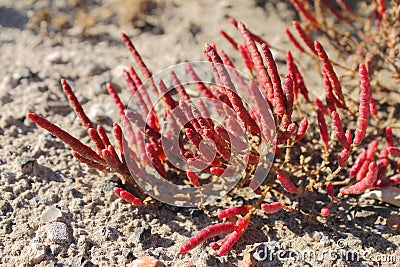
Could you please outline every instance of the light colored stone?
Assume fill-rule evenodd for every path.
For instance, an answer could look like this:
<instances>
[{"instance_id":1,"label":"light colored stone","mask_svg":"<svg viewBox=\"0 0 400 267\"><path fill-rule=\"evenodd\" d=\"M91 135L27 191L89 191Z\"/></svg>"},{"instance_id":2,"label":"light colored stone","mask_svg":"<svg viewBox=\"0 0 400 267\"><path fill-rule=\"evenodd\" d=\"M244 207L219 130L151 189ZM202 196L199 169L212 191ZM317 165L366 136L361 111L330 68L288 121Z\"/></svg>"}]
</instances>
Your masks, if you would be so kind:
<instances>
[{"instance_id":1,"label":"light colored stone","mask_svg":"<svg viewBox=\"0 0 400 267\"><path fill-rule=\"evenodd\" d=\"M51 223L47 223L45 228L46 230L48 240L53 243L58 244L64 244L69 242L69 239L68 228L66 224L61 222L53 222Z\"/></svg>"},{"instance_id":2,"label":"light colored stone","mask_svg":"<svg viewBox=\"0 0 400 267\"><path fill-rule=\"evenodd\" d=\"M61 210L60 210L53 205L49 207L42 213L42 214L41 218L42 222L46 223L49 222L54 221L61 217L62 215L62 214Z\"/></svg>"}]
</instances>

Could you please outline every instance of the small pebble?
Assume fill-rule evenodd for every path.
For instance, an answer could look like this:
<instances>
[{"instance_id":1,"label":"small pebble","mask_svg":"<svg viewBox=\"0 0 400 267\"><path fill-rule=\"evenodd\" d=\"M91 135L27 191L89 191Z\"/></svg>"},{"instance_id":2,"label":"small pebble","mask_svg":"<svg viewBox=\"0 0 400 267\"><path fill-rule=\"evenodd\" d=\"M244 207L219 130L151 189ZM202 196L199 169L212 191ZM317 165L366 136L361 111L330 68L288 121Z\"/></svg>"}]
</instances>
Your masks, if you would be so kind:
<instances>
[{"instance_id":1,"label":"small pebble","mask_svg":"<svg viewBox=\"0 0 400 267\"><path fill-rule=\"evenodd\" d=\"M36 163L36 159L34 157L28 156L22 156L22 157L18 159L18 165L20 170L25 174L29 174L33 173L35 164Z\"/></svg>"},{"instance_id":2,"label":"small pebble","mask_svg":"<svg viewBox=\"0 0 400 267\"><path fill-rule=\"evenodd\" d=\"M122 65L120 64L113 68L111 72L113 78L114 77L119 78L123 76L123 71L128 67L124 65Z\"/></svg>"},{"instance_id":3,"label":"small pebble","mask_svg":"<svg viewBox=\"0 0 400 267\"><path fill-rule=\"evenodd\" d=\"M108 117L105 112L103 108L98 105L93 105L90 110L89 115L90 119L94 120L95 121L102 121L108 118Z\"/></svg>"},{"instance_id":4,"label":"small pebble","mask_svg":"<svg viewBox=\"0 0 400 267\"><path fill-rule=\"evenodd\" d=\"M45 57L45 61L46 61L52 64L61 64L63 62L62 57L62 53L60 52L55 52L48 54L46 58Z\"/></svg>"},{"instance_id":5,"label":"small pebble","mask_svg":"<svg viewBox=\"0 0 400 267\"><path fill-rule=\"evenodd\" d=\"M53 205L52 205L43 212L41 218L42 222L46 223L49 222L54 221L61 217L62 215L62 214L61 210L57 208Z\"/></svg>"},{"instance_id":6,"label":"small pebble","mask_svg":"<svg viewBox=\"0 0 400 267\"><path fill-rule=\"evenodd\" d=\"M164 264L155 258L150 256L144 256L135 260L130 264L127 266L132 267L160 267L164 266Z\"/></svg>"},{"instance_id":7,"label":"small pebble","mask_svg":"<svg viewBox=\"0 0 400 267\"><path fill-rule=\"evenodd\" d=\"M61 222L54 222L46 224L46 231L48 240L53 243L60 244L66 243L70 241L69 240L68 228L66 224Z\"/></svg>"},{"instance_id":8,"label":"small pebble","mask_svg":"<svg viewBox=\"0 0 400 267\"><path fill-rule=\"evenodd\" d=\"M30 264L37 264L39 263L45 258L46 254L46 247L40 244L34 243L31 246L31 253Z\"/></svg>"},{"instance_id":9,"label":"small pebble","mask_svg":"<svg viewBox=\"0 0 400 267\"><path fill-rule=\"evenodd\" d=\"M117 240L119 235L118 231L114 228L110 226L105 226L101 228L101 232L103 236L104 236L106 240Z\"/></svg>"}]
</instances>

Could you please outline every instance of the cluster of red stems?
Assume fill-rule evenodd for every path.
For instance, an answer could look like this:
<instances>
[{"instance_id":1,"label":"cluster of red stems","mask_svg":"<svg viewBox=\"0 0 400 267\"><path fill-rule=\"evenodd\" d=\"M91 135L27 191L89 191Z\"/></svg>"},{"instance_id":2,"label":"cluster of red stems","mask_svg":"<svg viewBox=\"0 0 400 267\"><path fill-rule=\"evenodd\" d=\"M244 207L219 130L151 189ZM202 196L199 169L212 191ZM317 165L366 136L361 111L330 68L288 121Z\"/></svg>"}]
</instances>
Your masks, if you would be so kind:
<instances>
[{"instance_id":1,"label":"cluster of red stems","mask_svg":"<svg viewBox=\"0 0 400 267\"><path fill-rule=\"evenodd\" d=\"M233 207L220 211L217 217L229 221L207 226L181 246L180 253L185 253L210 238L226 235L209 245L219 257L229 251L247 229L251 217L260 209L267 214L275 213L282 209L293 212L300 211L286 205L286 200L307 191L324 190L330 198L329 204L321 209L321 216L328 216L336 197L349 194L360 194L369 189L400 184L400 174L395 174L400 168L400 159L395 168L391 162L400 156L400 148L396 147L391 128L385 128L386 145L378 151L378 140L371 141L366 149L360 152L358 147L366 136L371 115L377 118L377 110L366 64L358 64L360 98L355 130L345 129L340 113L350 118L357 114L347 102L340 81L324 48L317 40L313 42L299 23L295 21L294 26L302 41L319 60L326 94L325 102L317 97L312 99L299 68L290 51L286 51L286 62L288 73L282 82L268 43L247 29L243 23L230 19L231 23L237 28L244 41L239 44L225 32L220 32L240 54L253 79L248 83L240 76L233 77L247 90L252 106L248 109L237 94L230 76L225 66L236 68L230 58L222 51L217 51L216 45L206 45L204 54L212 67L217 86L208 86L200 80L191 65L187 64L187 71L192 76L201 95L205 97L221 101L233 109L238 115L239 121L232 120L227 123L227 130L213 123L205 106L200 111L202 117L194 117L190 108L185 107L184 101L192 99L173 72L172 74L175 88L179 95L171 95L162 80L157 85L152 80L152 75L128 37L123 34L122 38L133 57L142 75L142 79L132 66L123 72L132 96L140 92L136 100L144 113L127 112L115 89L110 83L107 88L116 105L123 123L144 125L145 140L130 127L123 133L119 124L114 122L113 131L118 145L119 155L107 136L106 131L101 125L95 126L86 115L70 86L64 79L60 82L72 107L86 129L97 150L93 149L46 119L34 113L28 114L29 119L60 139L73 149L73 155L80 161L103 172L118 173L125 188L114 188L115 195L136 206L146 205L145 194L136 183L130 173L124 153L131 153L134 175L140 176L148 162L164 179L170 179L172 174L179 175L174 166L170 165L161 145L162 134L160 133L159 118L152 107L148 94L140 89L143 79L150 81L150 88L162 98L167 112L180 105L187 122L183 124L177 116L176 123L181 124L186 142L190 142L195 151L187 150L184 146L180 148L189 165L195 165L202 157L199 146L203 139L211 139L215 144L217 154L209 167L202 171L219 177L225 170L225 162L230 156L231 142L241 143L240 139L230 140L228 131L233 137L238 126L246 129L248 137L257 136L266 128L255 121L265 122L265 105L270 105L275 121L276 134L275 159L271 167L280 184L263 184L254 192L260 196L256 204ZM317 137L310 131L311 127L320 135L322 153L309 153L313 163L308 166L304 155L300 155L300 163L290 157L293 147L304 148L316 142ZM338 148L328 145L333 143L330 132L334 134L341 149L337 156L337 169L332 172L329 167L329 158ZM187 184L196 187L203 186L196 171L188 170L186 174ZM295 6L314 25L315 18L301 2L292 0ZM253 148L244 158L249 165L257 165L258 155ZM300 52L307 52L295 37L287 31L290 40ZM264 199L268 193L280 198L275 202L265 203ZM135 145L132 151L124 151L124 142ZM350 163L349 174L338 175ZM248 168L246 176L250 181L253 168ZM385 10L381 7L376 13L383 18ZM329 119L333 127L330 131L328 125ZM337 1L345 8L344 1ZM340 186L335 194L334 186ZM248 183L238 183L242 187ZM349 175L348 179L340 178ZM297 179L289 178L296 175ZM354 152L359 156L353 157Z\"/></svg>"}]
</instances>

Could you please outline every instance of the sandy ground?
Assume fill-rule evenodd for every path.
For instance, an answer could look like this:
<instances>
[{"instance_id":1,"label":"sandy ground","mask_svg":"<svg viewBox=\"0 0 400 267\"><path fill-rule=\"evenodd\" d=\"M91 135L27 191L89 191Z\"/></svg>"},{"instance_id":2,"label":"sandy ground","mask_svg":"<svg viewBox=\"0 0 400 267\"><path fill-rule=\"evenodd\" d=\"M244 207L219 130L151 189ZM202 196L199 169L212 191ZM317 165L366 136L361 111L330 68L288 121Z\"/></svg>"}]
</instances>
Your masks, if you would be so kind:
<instances>
[{"instance_id":1,"label":"sandy ground","mask_svg":"<svg viewBox=\"0 0 400 267\"><path fill-rule=\"evenodd\" d=\"M136 208L117 198L112 192L115 177L94 171L75 160L66 146L46 132L32 124L26 117L27 112L37 112L84 140L88 140L61 90L59 79L64 78L70 81L84 107L93 118L111 130L112 120L117 120L118 114L105 88L105 82L110 81L121 87L123 101L130 102L120 71L132 61L119 36L122 30L129 35L151 70L156 73L169 66L189 60L204 60L202 50L205 43L215 43L230 53L231 49L218 33L221 27L236 37L240 36L227 21L228 16L246 22L248 27L279 47L289 47L283 36L284 28L296 14L281 1L168 1L157 2L112 0L94 1L15 1L1 0L0 5L0 104L0 265L5 266L134 266L136 259L148 254L166 266L253 266L387 266L400 266L399 236L386 225L386 219L398 212L397 208L375 201L350 198L332 211L337 214L321 225L307 221L303 217L282 212L269 216L261 215L253 219L246 236L226 256L216 257L204 245L185 255L178 255L179 247L194 232L216 221L198 210L162 205L157 209ZM43 221L43 213L51 207L61 213L57 221L61 223L55 236L50 226ZM251 256L265 242L279 253L269 253L270 258L260 261ZM296 261L289 256L313 250L317 256ZM315 210L314 204L327 199L311 199L303 205L306 210ZM228 198L221 201L230 205L239 204L242 200ZM104 115L95 116L96 111Z\"/></svg>"}]
</instances>

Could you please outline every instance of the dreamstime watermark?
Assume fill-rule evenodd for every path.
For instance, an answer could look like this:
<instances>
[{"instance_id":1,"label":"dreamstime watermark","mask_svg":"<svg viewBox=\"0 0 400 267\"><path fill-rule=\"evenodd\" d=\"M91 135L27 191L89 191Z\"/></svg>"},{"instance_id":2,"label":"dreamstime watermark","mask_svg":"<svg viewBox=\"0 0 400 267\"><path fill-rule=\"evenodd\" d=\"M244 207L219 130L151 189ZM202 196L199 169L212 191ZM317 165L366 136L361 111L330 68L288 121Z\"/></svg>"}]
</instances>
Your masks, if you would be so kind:
<instances>
[{"instance_id":1,"label":"dreamstime watermark","mask_svg":"<svg viewBox=\"0 0 400 267\"><path fill-rule=\"evenodd\" d=\"M267 176L273 161L276 135L274 117L263 94L250 79L235 69L225 65L206 62L191 62L173 66L155 74L136 90L125 111L127 119L123 126L125 139L124 146L124 155L131 173L138 185L148 194L159 201L177 206L196 207L200 204L211 203L222 197L237 185L245 175L248 164L244 157L256 151L258 160L255 165L249 187L255 191ZM153 146L149 149L161 150L170 173L185 175L188 170L195 172L204 183L198 187L172 182L173 179L165 179L154 164L160 164L152 161L148 151L143 152L145 146ZM260 129L258 134L251 133L251 127L243 122L243 110L253 114L252 118ZM224 172L217 176L210 174L210 167L215 166L223 166ZM229 148L221 147L220 139L228 140ZM149 125L154 125L159 128L159 133L154 133ZM238 111L237 104L242 104L244 109ZM197 145L193 140L197 138L201 140ZM222 160L222 165L214 163ZM221 72L228 75L220 76Z\"/></svg>"},{"instance_id":2,"label":"dreamstime watermark","mask_svg":"<svg viewBox=\"0 0 400 267\"><path fill-rule=\"evenodd\" d=\"M275 261L284 262L290 261L299 263L303 262L314 263L327 261L334 262L366 262L370 261L378 263L385 263L392 264L397 263L397 257L393 254L390 255L377 253L372 253L367 250L352 249L348 247L347 241L344 239L340 239L336 242L337 248L324 249L318 250L313 249L297 250L283 248L279 242L270 242L264 243L257 248L253 255L256 260L260 262L271 262Z\"/></svg>"}]
</instances>

